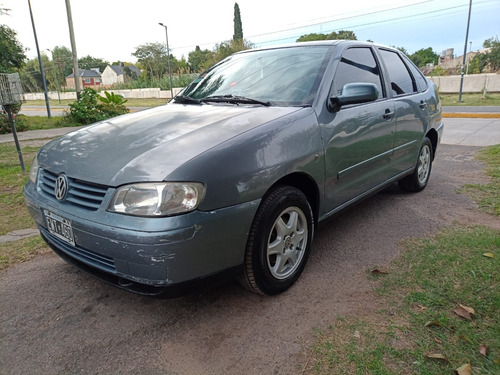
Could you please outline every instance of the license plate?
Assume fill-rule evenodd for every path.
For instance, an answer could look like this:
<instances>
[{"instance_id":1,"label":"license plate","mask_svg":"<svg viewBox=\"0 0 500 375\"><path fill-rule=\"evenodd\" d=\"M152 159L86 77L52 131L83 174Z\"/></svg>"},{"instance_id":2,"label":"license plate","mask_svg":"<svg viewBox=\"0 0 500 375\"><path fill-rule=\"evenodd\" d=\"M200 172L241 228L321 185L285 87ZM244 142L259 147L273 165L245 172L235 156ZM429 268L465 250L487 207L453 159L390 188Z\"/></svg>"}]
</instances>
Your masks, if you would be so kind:
<instances>
[{"instance_id":1,"label":"license plate","mask_svg":"<svg viewBox=\"0 0 500 375\"><path fill-rule=\"evenodd\" d=\"M71 245L75 246L74 238L73 233L72 226L70 221L55 214L49 211L44 210L46 224L49 231L53 235L66 242L71 244Z\"/></svg>"}]
</instances>

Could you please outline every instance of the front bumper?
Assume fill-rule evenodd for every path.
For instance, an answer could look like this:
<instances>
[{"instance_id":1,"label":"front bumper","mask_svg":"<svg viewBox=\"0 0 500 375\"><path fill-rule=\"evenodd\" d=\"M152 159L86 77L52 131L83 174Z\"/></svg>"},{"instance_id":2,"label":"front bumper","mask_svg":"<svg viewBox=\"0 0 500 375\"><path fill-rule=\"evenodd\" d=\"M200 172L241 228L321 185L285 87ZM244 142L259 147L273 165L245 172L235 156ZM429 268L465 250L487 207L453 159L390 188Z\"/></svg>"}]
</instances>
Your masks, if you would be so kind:
<instances>
[{"instance_id":1,"label":"front bumper","mask_svg":"<svg viewBox=\"0 0 500 375\"><path fill-rule=\"evenodd\" d=\"M55 252L67 261L103 280L125 289L142 294L171 294L169 290L179 289L198 282L205 283L207 278L215 278L221 274L236 272L243 263L247 237L259 200L208 212L195 211L187 214L164 218L142 218L110 213L102 209L90 213L81 209L64 205L41 194L33 183L28 182L24 189L25 201L29 212L35 221L44 239ZM70 221L73 231L75 246L62 240L48 231L45 218L45 209Z\"/></svg>"}]
</instances>

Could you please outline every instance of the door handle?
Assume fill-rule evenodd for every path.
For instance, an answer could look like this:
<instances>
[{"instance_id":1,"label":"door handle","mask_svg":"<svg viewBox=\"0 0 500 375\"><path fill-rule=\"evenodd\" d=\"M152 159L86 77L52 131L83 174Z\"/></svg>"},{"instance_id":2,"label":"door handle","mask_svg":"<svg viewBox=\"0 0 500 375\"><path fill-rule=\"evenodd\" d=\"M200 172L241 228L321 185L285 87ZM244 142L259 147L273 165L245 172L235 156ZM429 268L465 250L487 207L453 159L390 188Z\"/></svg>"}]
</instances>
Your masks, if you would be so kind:
<instances>
[{"instance_id":1,"label":"door handle","mask_svg":"<svg viewBox=\"0 0 500 375\"><path fill-rule=\"evenodd\" d=\"M393 111L388 110L390 109L386 109L384 114L383 117L385 119L390 119L394 116L395 112Z\"/></svg>"},{"instance_id":2,"label":"door handle","mask_svg":"<svg viewBox=\"0 0 500 375\"><path fill-rule=\"evenodd\" d=\"M422 100L421 99L419 106L422 110L423 109L426 108L427 104L427 103Z\"/></svg>"}]
</instances>

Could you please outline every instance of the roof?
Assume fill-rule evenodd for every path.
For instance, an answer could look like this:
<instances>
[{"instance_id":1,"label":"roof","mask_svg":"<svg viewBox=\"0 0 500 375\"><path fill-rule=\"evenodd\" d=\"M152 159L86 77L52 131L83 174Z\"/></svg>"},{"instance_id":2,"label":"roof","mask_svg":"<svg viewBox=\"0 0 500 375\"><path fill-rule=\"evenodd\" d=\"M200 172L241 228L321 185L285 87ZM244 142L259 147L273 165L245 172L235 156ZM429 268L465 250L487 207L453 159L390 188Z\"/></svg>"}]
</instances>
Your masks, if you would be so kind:
<instances>
[{"instance_id":1,"label":"roof","mask_svg":"<svg viewBox=\"0 0 500 375\"><path fill-rule=\"evenodd\" d=\"M124 69L127 68L128 68L133 72L139 76L141 75L141 71L135 66L134 65L126 66L123 67L119 65L110 65L110 68L118 75L123 75L124 73Z\"/></svg>"},{"instance_id":2,"label":"roof","mask_svg":"<svg viewBox=\"0 0 500 375\"><path fill-rule=\"evenodd\" d=\"M79 69L79 76L82 77L101 77L101 74L94 70L89 70ZM74 74L72 73L65 78L74 78Z\"/></svg>"}]
</instances>

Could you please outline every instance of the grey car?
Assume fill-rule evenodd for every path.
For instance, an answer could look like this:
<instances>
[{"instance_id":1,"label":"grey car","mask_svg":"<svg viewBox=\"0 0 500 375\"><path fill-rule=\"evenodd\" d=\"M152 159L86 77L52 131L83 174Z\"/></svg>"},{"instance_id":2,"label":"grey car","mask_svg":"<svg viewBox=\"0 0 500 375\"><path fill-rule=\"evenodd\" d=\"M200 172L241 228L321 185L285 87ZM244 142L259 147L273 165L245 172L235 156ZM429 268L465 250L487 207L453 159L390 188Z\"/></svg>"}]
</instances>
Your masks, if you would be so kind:
<instances>
[{"instance_id":1,"label":"grey car","mask_svg":"<svg viewBox=\"0 0 500 375\"><path fill-rule=\"evenodd\" d=\"M30 177L24 189L26 204L44 239L54 251L67 261L103 280L135 293L172 297L229 277L237 278L243 286L254 292L271 295L285 291L298 279L308 259L316 224L397 181L403 190L422 191L428 183L432 164L443 129L441 105L435 86L398 50L376 44L352 41L322 41L243 51L227 58L200 75L167 105L103 121L56 139L40 149L30 171Z\"/></svg>"}]
</instances>

